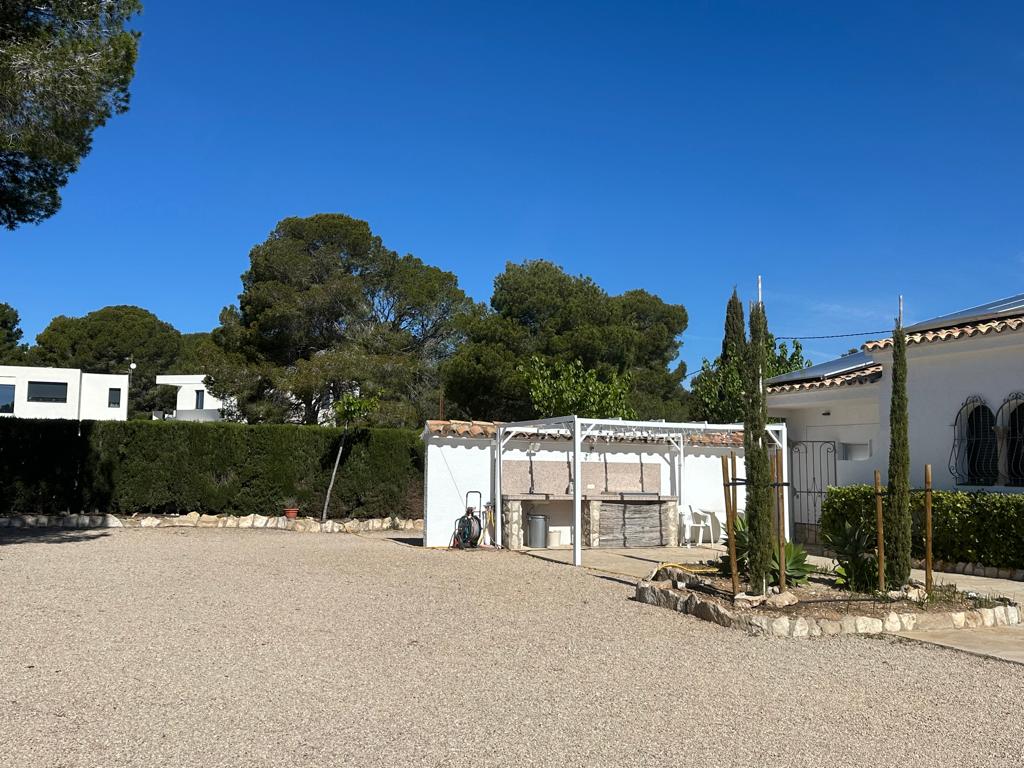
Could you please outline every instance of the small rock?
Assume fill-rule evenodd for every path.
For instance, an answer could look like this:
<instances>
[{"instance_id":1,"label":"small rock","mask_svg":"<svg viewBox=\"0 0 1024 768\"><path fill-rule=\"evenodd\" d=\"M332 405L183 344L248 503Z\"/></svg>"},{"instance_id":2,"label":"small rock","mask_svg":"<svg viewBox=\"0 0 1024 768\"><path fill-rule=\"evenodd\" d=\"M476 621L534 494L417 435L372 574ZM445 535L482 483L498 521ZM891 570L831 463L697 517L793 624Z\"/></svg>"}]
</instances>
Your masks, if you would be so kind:
<instances>
[{"instance_id":1,"label":"small rock","mask_svg":"<svg viewBox=\"0 0 1024 768\"><path fill-rule=\"evenodd\" d=\"M1011 605L1012 606L1006 606L1007 624L1012 626L1020 623L1020 610L1019 606Z\"/></svg>"},{"instance_id":2,"label":"small rock","mask_svg":"<svg viewBox=\"0 0 1024 768\"><path fill-rule=\"evenodd\" d=\"M905 594L902 590L891 590L886 593L888 598L891 600L899 600L904 598Z\"/></svg>"},{"instance_id":3,"label":"small rock","mask_svg":"<svg viewBox=\"0 0 1024 768\"><path fill-rule=\"evenodd\" d=\"M1012 579L1018 581L1024 581L1024 569L1017 569L1013 571Z\"/></svg>"},{"instance_id":4,"label":"small rock","mask_svg":"<svg viewBox=\"0 0 1024 768\"><path fill-rule=\"evenodd\" d=\"M893 633L901 631L901 624L899 616L894 612L890 612L885 618L883 622L883 627L884 632Z\"/></svg>"},{"instance_id":5,"label":"small rock","mask_svg":"<svg viewBox=\"0 0 1024 768\"><path fill-rule=\"evenodd\" d=\"M749 609L760 605L767 600L767 596L763 595L750 595L744 592L734 596L733 601L735 607Z\"/></svg>"},{"instance_id":6,"label":"small rock","mask_svg":"<svg viewBox=\"0 0 1024 768\"><path fill-rule=\"evenodd\" d=\"M790 630L790 621L788 617L780 617L773 620L770 627L771 631L771 634L777 637L788 637Z\"/></svg>"},{"instance_id":7,"label":"small rock","mask_svg":"<svg viewBox=\"0 0 1024 768\"><path fill-rule=\"evenodd\" d=\"M103 528L120 528L124 527L120 519L112 514L107 514L103 516Z\"/></svg>"},{"instance_id":8,"label":"small rock","mask_svg":"<svg viewBox=\"0 0 1024 768\"><path fill-rule=\"evenodd\" d=\"M904 594L907 600L920 603L925 601L927 597L927 594L925 590L919 587L912 587L907 589Z\"/></svg>"},{"instance_id":9,"label":"small rock","mask_svg":"<svg viewBox=\"0 0 1024 768\"><path fill-rule=\"evenodd\" d=\"M821 619L816 622L819 627L822 634L829 636L834 636L842 634L843 629L841 623L837 621L825 619Z\"/></svg>"},{"instance_id":10,"label":"small rock","mask_svg":"<svg viewBox=\"0 0 1024 768\"><path fill-rule=\"evenodd\" d=\"M249 515L238 517L238 528L252 528L254 523L255 517L254 513Z\"/></svg>"},{"instance_id":11,"label":"small rock","mask_svg":"<svg viewBox=\"0 0 1024 768\"><path fill-rule=\"evenodd\" d=\"M915 629L917 622L917 615L909 613L903 613L898 615L901 631L907 631Z\"/></svg>"},{"instance_id":12,"label":"small rock","mask_svg":"<svg viewBox=\"0 0 1024 768\"><path fill-rule=\"evenodd\" d=\"M980 608L979 612L982 618L983 626L990 627L995 625L995 618L993 609L989 608Z\"/></svg>"},{"instance_id":13,"label":"small rock","mask_svg":"<svg viewBox=\"0 0 1024 768\"><path fill-rule=\"evenodd\" d=\"M421 518L414 521L414 530L418 530L422 531L424 527L424 522ZM1024 580L1024 577L1021 578Z\"/></svg>"},{"instance_id":14,"label":"small rock","mask_svg":"<svg viewBox=\"0 0 1024 768\"><path fill-rule=\"evenodd\" d=\"M994 566L984 566L983 573L984 577L989 578L997 578L999 569Z\"/></svg>"},{"instance_id":15,"label":"small rock","mask_svg":"<svg viewBox=\"0 0 1024 768\"><path fill-rule=\"evenodd\" d=\"M196 523L197 527L212 528L218 527L219 523L219 519L217 515L206 514L202 514L197 519Z\"/></svg>"},{"instance_id":16,"label":"small rock","mask_svg":"<svg viewBox=\"0 0 1024 768\"><path fill-rule=\"evenodd\" d=\"M855 618L856 633L861 634L880 634L883 629L883 622L879 619L868 617L860 616Z\"/></svg>"},{"instance_id":17,"label":"small rock","mask_svg":"<svg viewBox=\"0 0 1024 768\"><path fill-rule=\"evenodd\" d=\"M1006 613L1006 606L1001 605L993 608L994 626L1008 626L1008 621Z\"/></svg>"},{"instance_id":18,"label":"small rock","mask_svg":"<svg viewBox=\"0 0 1024 768\"><path fill-rule=\"evenodd\" d=\"M801 638L809 636L809 626L807 620L802 617L798 617L791 622L790 636L794 638Z\"/></svg>"},{"instance_id":19,"label":"small rock","mask_svg":"<svg viewBox=\"0 0 1024 768\"><path fill-rule=\"evenodd\" d=\"M0 516L0 528L9 527L10 523L10 518L6 517Z\"/></svg>"},{"instance_id":20,"label":"small rock","mask_svg":"<svg viewBox=\"0 0 1024 768\"><path fill-rule=\"evenodd\" d=\"M954 629L963 629L966 623L966 616L965 612L954 612L950 614Z\"/></svg>"},{"instance_id":21,"label":"small rock","mask_svg":"<svg viewBox=\"0 0 1024 768\"><path fill-rule=\"evenodd\" d=\"M268 527L268 520L273 519L259 514L254 514L252 517L252 528L264 528Z\"/></svg>"},{"instance_id":22,"label":"small rock","mask_svg":"<svg viewBox=\"0 0 1024 768\"><path fill-rule=\"evenodd\" d=\"M768 618L764 616L752 616L748 618L748 630L755 634L767 634L769 631L769 625Z\"/></svg>"},{"instance_id":23,"label":"small rock","mask_svg":"<svg viewBox=\"0 0 1024 768\"><path fill-rule=\"evenodd\" d=\"M964 574L968 563L961 561L957 562L954 568L954 572L958 574Z\"/></svg>"},{"instance_id":24,"label":"small rock","mask_svg":"<svg viewBox=\"0 0 1024 768\"><path fill-rule=\"evenodd\" d=\"M844 616L840 622L843 635L844 634L856 634L857 630L856 617L850 616Z\"/></svg>"},{"instance_id":25,"label":"small rock","mask_svg":"<svg viewBox=\"0 0 1024 768\"><path fill-rule=\"evenodd\" d=\"M798 598L791 592L788 591L780 594L775 594L768 596L764 603L766 607L778 609L793 605L798 602Z\"/></svg>"},{"instance_id":26,"label":"small rock","mask_svg":"<svg viewBox=\"0 0 1024 768\"><path fill-rule=\"evenodd\" d=\"M159 526L161 521L157 518L152 516L148 516L141 519L140 523L140 527L144 528L157 527Z\"/></svg>"},{"instance_id":27,"label":"small rock","mask_svg":"<svg viewBox=\"0 0 1024 768\"><path fill-rule=\"evenodd\" d=\"M999 568L997 572L1000 579L1010 579L1014 572L1012 568Z\"/></svg>"},{"instance_id":28,"label":"small rock","mask_svg":"<svg viewBox=\"0 0 1024 768\"><path fill-rule=\"evenodd\" d=\"M981 615L979 611L973 610L964 612L964 626L968 628L975 628L985 626Z\"/></svg>"}]
</instances>

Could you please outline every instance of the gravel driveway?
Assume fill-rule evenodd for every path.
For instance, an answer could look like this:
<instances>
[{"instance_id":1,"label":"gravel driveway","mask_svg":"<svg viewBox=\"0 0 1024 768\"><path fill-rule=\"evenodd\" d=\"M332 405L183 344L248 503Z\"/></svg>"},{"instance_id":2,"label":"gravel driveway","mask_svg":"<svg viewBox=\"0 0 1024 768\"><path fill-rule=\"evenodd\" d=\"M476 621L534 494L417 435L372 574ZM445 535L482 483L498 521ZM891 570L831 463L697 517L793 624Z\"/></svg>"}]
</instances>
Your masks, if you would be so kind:
<instances>
[{"instance_id":1,"label":"gravel driveway","mask_svg":"<svg viewBox=\"0 0 1024 768\"><path fill-rule=\"evenodd\" d=\"M429 551L379 538L250 530L149 529L0 538L0 766L171 766L658 766L986 766L1020 765L1024 735L1024 667L891 640L786 641L757 638L630 601L630 586L516 554Z\"/></svg>"}]
</instances>

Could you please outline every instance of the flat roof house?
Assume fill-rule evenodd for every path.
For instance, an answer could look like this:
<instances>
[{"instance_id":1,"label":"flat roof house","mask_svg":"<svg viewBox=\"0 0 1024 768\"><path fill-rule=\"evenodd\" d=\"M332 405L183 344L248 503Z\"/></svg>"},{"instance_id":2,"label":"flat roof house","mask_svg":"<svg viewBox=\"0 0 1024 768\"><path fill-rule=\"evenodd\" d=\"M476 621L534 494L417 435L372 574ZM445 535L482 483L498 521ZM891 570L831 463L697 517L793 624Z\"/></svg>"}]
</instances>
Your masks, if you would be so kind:
<instances>
[{"instance_id":1,"label":"flat roof house","mask_svg":"<svg viewBox=\"0 0 1024 768\"><path fill-rule=\"evenodd\" d=\"M177 387L176 410L171 414L163 414L163 418L171 420L190 421L217 421L221 419L222 401L209 393L205 386L206 374L167 374L156 376L156 384Z\"/></svg>"},{"instance_id":2,"label":"flat roof house","mask_svg":"<svg viewBox=\"0 0 1024 768\"><path fill-rule=\"evenodd\" d=\"M909 430L913 484L923 484L923 466L931 463L935 487L1018 492L1024 490L1024 298L1023 294L913 324L905 329L907 339ZM888 464L892 350L892 338L869 341L857 353L767 380L769 415L784 418L788 427L791 475L791 504L795 539L815 544L822 500L827 487L872 482L875 468L885 475Z\"/></svg>"},{"instance_id":3,"label":"flat roof house","mask_svg":"<svg viewBox=\"0 0 1024 768\"><path fill-rule=\"evenodd\" d=\"M17 366L0 366L0 417L48 419L99 420L127 420L128 375L86 373L76 369Z\"/></svg>"}]
</instances>

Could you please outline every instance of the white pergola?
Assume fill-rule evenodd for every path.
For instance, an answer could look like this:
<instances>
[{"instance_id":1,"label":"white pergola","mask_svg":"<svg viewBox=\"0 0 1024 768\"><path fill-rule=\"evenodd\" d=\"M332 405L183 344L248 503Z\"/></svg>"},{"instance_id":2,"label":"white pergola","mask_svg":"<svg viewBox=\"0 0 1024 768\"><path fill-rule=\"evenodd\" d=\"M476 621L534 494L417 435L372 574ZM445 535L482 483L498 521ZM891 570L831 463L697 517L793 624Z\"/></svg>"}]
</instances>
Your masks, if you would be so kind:
<instances>
[{"instance_id":1,"label":"white pergola","mask_svg":"<svg viewBox=\"0 0 1024 768\"><path fill-rule=\"evenodd\" d=\"M498 547L502 547L502 458L504 449L511 440L529 435L558 437L572 440L573 542L573 565L582 565L582 498L581 483L577 481L581 476L581 447L584 440L589 437L621 440L661 438L675 448L676 489L681 510L684 503L684 478L686 443L691 435L743 431L743 424L712 424L705 422L638 421L617 419L594 419L571 415L502 424L497 429L495 459L495 540ZM785 450L787 438L785 423L773 423L766 426L766 437L781 450L783 483L788 482L788 457ZM789 539L789 494L783 494L784 527Z\"/></svg>"}]
</instances>

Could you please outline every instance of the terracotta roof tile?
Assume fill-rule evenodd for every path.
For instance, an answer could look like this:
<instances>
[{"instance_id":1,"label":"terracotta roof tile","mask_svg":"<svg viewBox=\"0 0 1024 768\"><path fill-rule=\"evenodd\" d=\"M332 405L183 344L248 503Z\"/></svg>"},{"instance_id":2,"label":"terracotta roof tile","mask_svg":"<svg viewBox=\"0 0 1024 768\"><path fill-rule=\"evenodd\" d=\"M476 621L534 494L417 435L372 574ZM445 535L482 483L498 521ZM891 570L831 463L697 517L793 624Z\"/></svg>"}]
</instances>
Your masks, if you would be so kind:
<instances>
[{"instance_id":1,"label":"terracotta roof tile","mask_svg":"<svg viewBox=\"0 0 1024 768\"><path fill-rule=\"evenodd\" d=\"M767 392L771 394L813 390L832 387L845 386L873 383L881 378L883 369L881 364L871 365L828 378L787 383L767 387Z\"/></svg>"},{"instance_id":2,"label":"terracotta roof tile","mask_svg":"<svg viewBox=\"0 0 1024 768\"><path fill-rule=\"evenodd\" d=\"M452 437L483 439L492 439L496 436L498 428L503 422L446 420L427 420L426 431L434 435ZM741 447L743 443L743 435L741 431L726 432L714 430L703 432L690 432L687 437L687 445L698 447ZM659 434L632 438L624 436L615 438L616 442L634 442L641 443L664 442L665 438ZM533 439L559 439L553 435L523 433Z\"/></svg>"},{"instance_id":3,"label":"terracotta roof tile","mask_svg":"<svg viewBox=\"0 0 1024 768\"><path fill-rule=\"evenodd\" d=\"M907 334L907 344L919 344L953 340L990 334L996 334L1024 329L1024 316L998 318L989 320ZM868 342L861 347L866 351L873 351L891 348L893 343L892 337Z\"/></svg>"}]
</instances>

